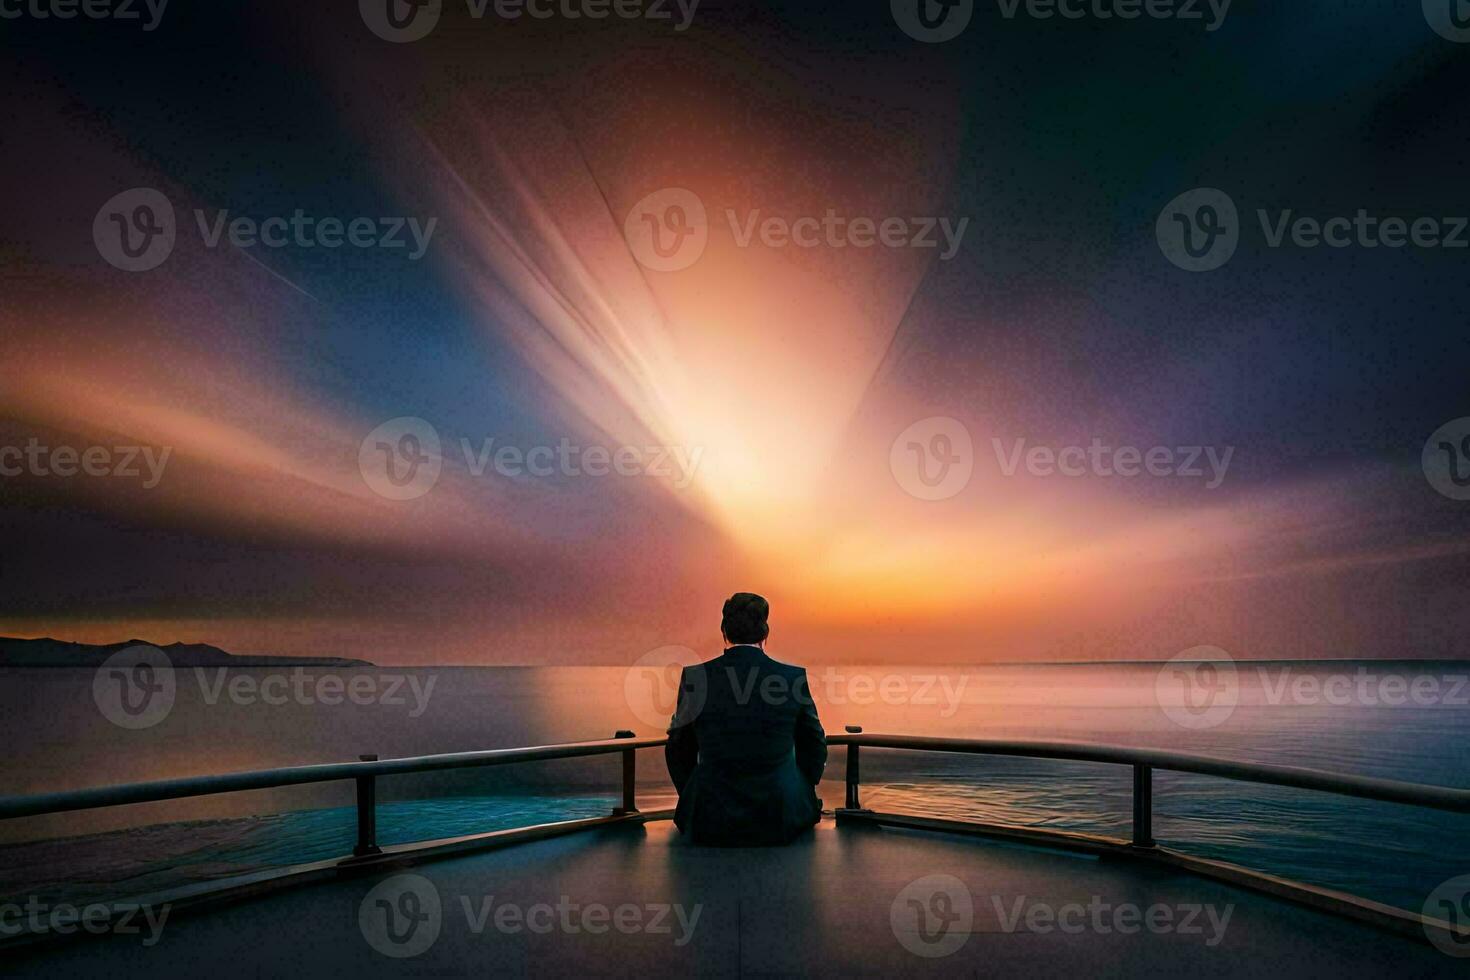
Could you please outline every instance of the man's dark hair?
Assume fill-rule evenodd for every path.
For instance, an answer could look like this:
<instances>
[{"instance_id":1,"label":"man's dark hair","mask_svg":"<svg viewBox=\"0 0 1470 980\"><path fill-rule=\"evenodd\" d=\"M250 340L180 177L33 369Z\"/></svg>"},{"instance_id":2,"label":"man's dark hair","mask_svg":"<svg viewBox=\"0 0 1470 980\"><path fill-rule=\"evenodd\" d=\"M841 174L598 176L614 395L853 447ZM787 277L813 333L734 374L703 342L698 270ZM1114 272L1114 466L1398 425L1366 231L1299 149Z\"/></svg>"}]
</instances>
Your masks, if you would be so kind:
<instances>
[{"instance_id":1,"label":"man's dark hair","mask_svg":"<svg viewBox=\"0 0 1470 980\"><path fill-rule=\"evenodd\" d=\"M765 640L769 633L769 605L766 599L759 595L751 593L736 593L724 603L721 628L728 641L734 644L757 644Z\"/></svg>"}]
</instances>

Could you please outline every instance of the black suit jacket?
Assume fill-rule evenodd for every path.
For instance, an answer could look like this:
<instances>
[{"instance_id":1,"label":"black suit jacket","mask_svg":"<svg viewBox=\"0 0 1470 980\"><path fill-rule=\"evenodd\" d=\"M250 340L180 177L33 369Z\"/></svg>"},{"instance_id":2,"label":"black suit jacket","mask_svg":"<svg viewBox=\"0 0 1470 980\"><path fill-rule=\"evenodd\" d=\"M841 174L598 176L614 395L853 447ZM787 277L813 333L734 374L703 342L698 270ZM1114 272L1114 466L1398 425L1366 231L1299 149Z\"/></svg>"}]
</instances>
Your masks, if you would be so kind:
<instances>
[{"instance_id":1,"label":"black suit jacket","mask_svg":"<svg viewBox=\"0 0 1470 980\"><path fill-rule=\"evenodd\" d=\"M804 668L774 662L758 647L741 645L729 648L716 660L684 669L666 751L667 767L680 798L674 821L681 831L699 843L730 845L784 843L819 821L821 804L814 790L824 770L827 753L825 734L812 701Z\"/></svg>"}]
</instances>

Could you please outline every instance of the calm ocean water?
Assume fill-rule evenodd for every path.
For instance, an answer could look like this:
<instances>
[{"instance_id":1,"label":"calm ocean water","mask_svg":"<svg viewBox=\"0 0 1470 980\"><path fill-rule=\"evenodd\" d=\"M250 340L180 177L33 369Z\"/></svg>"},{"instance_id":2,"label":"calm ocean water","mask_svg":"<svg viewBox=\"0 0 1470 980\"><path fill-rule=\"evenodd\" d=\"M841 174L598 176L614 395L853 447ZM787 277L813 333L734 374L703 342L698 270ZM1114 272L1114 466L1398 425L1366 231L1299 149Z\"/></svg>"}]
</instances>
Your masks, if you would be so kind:
<instances>
[{"instance_id":1,"label":"calm ocean water","mask_svg":"<svg viewBox=\"0 0 1470 980\"><path fill-rule=\"evenodd\" d=\"M413 669L174 671L174 695L150 727L129 730L109 720L91 670L0 670L0 793L12 795L195 774L354 759L362 752L388 757L603 738L622 728L659 733L672 701L666 672L602 667ZM1470 666L1447 661L1238 664L1230 683L1156 664L812 668L813 692L829 732L853 723L875 732L1084 740L1146 746L1470 788ZM345 854L355 834L350 785L326 784L9 821L0 830L0 895L94 900L138 895L175 884ZM1444 879L1470 872L1470 817L1204 777L1160 773L1155 776L1155 833L1168 846L1355 893L1413 910ZM873 750L864 754L864 804L874 808L1127 836L1130 816L1130 773L1125 767ZM612 806L619 765L610 757L389 778L380 782L380 842L397 843L604 813ZM672 801L660 755L640 752L640 791L646 807ZM842 749L835 749L821 793L828 807L841 803Z\"/></svg>"}]
</instances>

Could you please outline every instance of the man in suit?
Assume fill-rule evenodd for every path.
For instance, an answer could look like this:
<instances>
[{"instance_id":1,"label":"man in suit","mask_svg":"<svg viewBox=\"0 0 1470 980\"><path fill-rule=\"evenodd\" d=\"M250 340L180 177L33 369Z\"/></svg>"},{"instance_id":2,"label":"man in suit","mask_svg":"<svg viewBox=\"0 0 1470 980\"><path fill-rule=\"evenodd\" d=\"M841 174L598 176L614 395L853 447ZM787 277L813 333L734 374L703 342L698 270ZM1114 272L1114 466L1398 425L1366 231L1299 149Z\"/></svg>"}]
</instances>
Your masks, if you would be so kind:
<instances>
[{"instance_id":1,"label":"man in suit","mask_svg":"<svg viewBox=\"0 0 1470 980\"><path fill-rule=\"evenodd\" d=\"M787 843L820 820L821 803L814 790L822 775L827 755L825 735L811 697L805 670L769 659L762 648L769 633L767 600L753 593L737 593L724 603L721 631L728 648L718 659L684 669L666 751L666 763L679 796L675 822L682 833L696 843L718 845L766 845Z\"/></svg>"}]
</instances>

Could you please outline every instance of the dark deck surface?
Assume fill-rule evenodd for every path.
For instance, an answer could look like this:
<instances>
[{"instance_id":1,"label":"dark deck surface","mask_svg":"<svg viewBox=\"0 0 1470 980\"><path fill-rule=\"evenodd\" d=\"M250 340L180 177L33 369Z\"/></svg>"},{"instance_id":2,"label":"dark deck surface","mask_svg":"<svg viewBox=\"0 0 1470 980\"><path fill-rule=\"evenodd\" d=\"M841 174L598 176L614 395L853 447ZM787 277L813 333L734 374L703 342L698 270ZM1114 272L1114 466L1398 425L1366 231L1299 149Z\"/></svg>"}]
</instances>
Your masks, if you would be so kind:
<instances>
[{"instance_id":1,"label":"dark deck surface","mask_svg":"<svg viewBox=\"0 0 1470 980\"><path fill-rule=\"evenodd\" d=\"M810 837L784 849L711 850L685 846L669 822L617 827L312 885L168 920L156 945L143 947L140 936L84 937L6 953L5 975L197 977L538 976L876 976L1085 977L1108 976L1232 977L1238 976L1397 977L1470 975L1470 960L1452 959L1432 947L1194 876L1112 861L932 834L834 827L826 820ZM930 912L962 916L966 896L949 880L915 881L935 874L955 877L973 901L973 926L919 936L914 901ZM1118 933L1116 906L1167 907L1173 923L1165 932ZM381 898L396 912L427 916L402 946L388 940ZM1037 928L1005 929L1018 902ZM1067 926L1046 928L1047 908L1061 913ZM418 901L401 898L404 884L418 888ZM421 951L401 958L379 953L373 943L398 953ZM681 905L689 930L667 905ZM1193 914L1190 932L1175 928L1195 909ZM1222 935L1216 923L1230 909Z\"/></svg>"}]
</instances>

